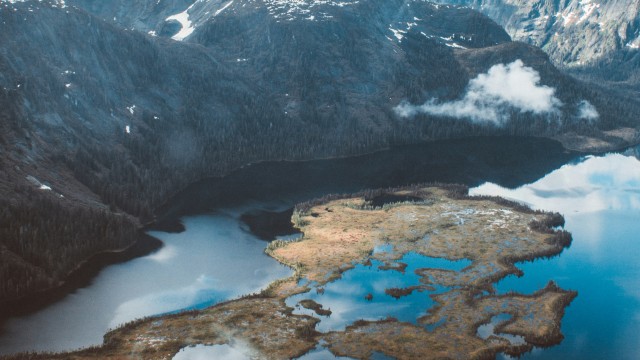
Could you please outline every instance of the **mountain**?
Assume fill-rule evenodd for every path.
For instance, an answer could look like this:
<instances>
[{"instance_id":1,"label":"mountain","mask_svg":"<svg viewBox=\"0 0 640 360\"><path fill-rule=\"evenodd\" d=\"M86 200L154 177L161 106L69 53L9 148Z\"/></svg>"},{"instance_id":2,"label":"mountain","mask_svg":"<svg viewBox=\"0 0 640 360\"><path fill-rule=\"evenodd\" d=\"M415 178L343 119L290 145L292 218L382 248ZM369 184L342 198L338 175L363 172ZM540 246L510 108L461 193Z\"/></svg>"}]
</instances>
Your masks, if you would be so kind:
<instances>
[{"instance_id":1,"label":"mountain","mask_svg":"<svg viewBox=\"0 0 640 360\"><path fill-rule=\"evenodd\" d=\"M467 6L482 12L503 26L514 40L521 41L540 47L547 52L554 63L584 78L598 82L604 81L621 88L637 92L640 91L640 2L627 0L602 1L594 0L569 0L565 1L549 0L444 0L443 3Z\"/></svg>"},{"instance_id":2,"label":"mountain","mask_svg":"<svg viewBox=\"0 0 640 360\"><path fill-rule=\"evenodd\" d=\"M497 23L471 9L414 0L323 1L251 0L215 1L173 1L5 0L0 3L0 127L0 170L0 300L13 300L60 284L82 261L99 252L126 248L138 239L137 228L153 220L155 209L184 186L205 177L223 175L250 162L279 159L297 160L360 154L395 145L474 135L531 135L555 138L576 149L607 150L638 142L637 115L640 111L637 97L579 81L556 69L543 51L530 45L513 41ZM504 79L515 88L495 87ZM518 91L521 79L528 88Z\"/></svg>"}]
</instances>

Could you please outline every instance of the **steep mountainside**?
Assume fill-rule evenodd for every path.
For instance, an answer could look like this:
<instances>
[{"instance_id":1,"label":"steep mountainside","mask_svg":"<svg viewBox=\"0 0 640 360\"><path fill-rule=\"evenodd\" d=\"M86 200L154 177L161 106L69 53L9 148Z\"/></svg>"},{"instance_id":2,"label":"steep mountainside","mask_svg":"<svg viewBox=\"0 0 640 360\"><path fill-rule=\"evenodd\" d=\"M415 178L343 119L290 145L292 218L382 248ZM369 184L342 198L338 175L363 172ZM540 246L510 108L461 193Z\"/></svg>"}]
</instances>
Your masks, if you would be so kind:
<instances>
[{"instance_id":1,"label":"steep mountainside","mask_svg":"<svg viewBox=\"0 0 640 360\"><path fill-rule=\"evenodd\" d=\"M547 52L555 63L593 80L606 81L618 86L636 91L640 90L640 2L633 0L569 0L565 1L551 0L445 0L441 3L464 5L480 11L504 26L507 32L516 40L526 42L540 47Z\"/></svg>"},{"instance_id":2,"label":"steep mountainside","mask_svg":"<svg viewBox=\"0 0 640 360\"><path fill-rule=\"evenodd\" d=\"M357 154L398 144L470 135L511 134L559 137L576 145L604 149L637 142L638 100L576 81L558 71L538 48L512 41L499 25L476 11L415 0L321 1L249 0L215 1L5 1L0 2L0 127L0 169L0 301L17 298L60 283L79 262L98 251L122 248L134 242L136 226L153 219L153 210L179 189L203 177L224 174L249 162L273 159L303 159ZM522 92L497 89L492 84L504 78L525 80L540 102L523 101ZM487 116L478 120L472 113L477 110ZM473 110L462 114L458 108Z\"/></svg>"}]
</instances>

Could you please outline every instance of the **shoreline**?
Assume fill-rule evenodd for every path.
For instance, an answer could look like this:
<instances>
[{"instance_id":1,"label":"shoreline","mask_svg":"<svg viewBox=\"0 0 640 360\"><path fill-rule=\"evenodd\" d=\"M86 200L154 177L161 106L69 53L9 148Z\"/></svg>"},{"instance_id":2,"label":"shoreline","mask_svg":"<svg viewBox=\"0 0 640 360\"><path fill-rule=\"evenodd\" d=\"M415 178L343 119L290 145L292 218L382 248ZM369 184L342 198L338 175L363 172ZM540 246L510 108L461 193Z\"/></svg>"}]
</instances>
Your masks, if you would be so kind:
<instances>
[{"instance_id":1,"label":"shoreline","mask_svg":"<svg viewBox=\"0 0 640 360\"><path fill-rule=\"evenodd\" d=\"M146 230L141 228L136 241L124 249L103 251L92 255L83 261L65 277L61 284L20 298L7 301L0 303L0 326L6 321L12 317L29 315L37 312L61 300L71 293L89 285L103 269L109 266L125 262L148 255L162 248L164 242L145 233Z\"/></svg>"},{"instance_id":2,"label":"shoreline","mask_svg":"<svg viewBox=\"0 0 640 360\"><path fill-rule=\"evenodd\" d=\"M182 232L184 228L178 219L182 216L189 215L181 209L177 211L171 208L175 200L186 194L188 189L198 184L205 183L213 179L222 180L249 167L265 163L302 163L325 160L333 160L355 158L388 151L394 148L410 147L441 142L462 141L466 139L487 138L533 138L549 140L557 143L567 151L576 152L567 148L562 142L555 138L528 136L479 136L442 140L430 140L411 144L391 146L360 154L329 157L317 159L291 160L265 160L247 164L230 171L223 176L205 177L178 191L154 211L155 216L153 220L141 225L138 229L141 233L136 241L128 247L120 250L110 250L97 253L84 260L66 276L60 285L42 290L22 298L6 301L0 304L0 324L12 317L33 313L62 299L71 292L86 286L106 267L131 260L151 253L162 246L161 241L154 238L144 240L149 236L143 233L150 230L157 230L171 232Z\"/></svg>"},{"instance_id":3,"label":"shoreline","mask_svg":"<svg viewBox=\"0 0 640 360\"><path fill-rule=\"evenodd\" d=\"M356 154L329 156L305 159L277 159L261 160L250 162L235 168L233 168L223 174L205 176L174 192L166 197L168 198L158 206L154 212L154 219L144 224L143 227L152 226L158 222L167 220L163 218L171 207L170 203L181 196L190 188L199 184L215 180L220 180L230 176L246 168L266 163L302 163L316 161L322 161L346 159L362 157L388 151L397 148L425 145L441 142L462 141L470 139L487 138L519 138L540 139L552 141L558 144L566 151L576 153L576 155L598 155L613 152L620 152L640 145L640 137L635 141L626 142L617 146L611 145L599 148L575 147L569 146L566 136L505 135L480 135L478 136L471 136L457 137L446 139L432 139L412 143L386 146L381 148Z\"/></svg>"},{"instance_id":4,"label":"shoreline","mask_svg":"<svg viewBox=\"0 0 640 360\"><path fill-rule=\"evenodd\" d=\"M91 359L126 354L140 346L151 352L146 355L169 356L184 347L201 342L223 344L229 341L224 334L231 329L236 333L257 334L267 331L271 334L254 346L268 356L293 354L294 349L284 351L278 344L284 341L295 345L295 353L299 356L315 346L322 339L328 340L329 348L337 355L355 355L348 352L356 338L340 340L343 336L366 336L362 340L370 340L382 337L392 342L396 330L414 336L411 341L432 343L436 341L431 334L419 331L420 327L390 318L380 321L356 321L343 331L320 333L315 330L316 318L297 314L285 304L285 299L301 291L297 279L316 271L326 275L337 268L320 265L308 267L308 257L301 253L300 263L288 261L287 251L303 242L322 242L325 248L332 248L330 238L320 239L317 231L327 224L333 228L334 222L316 223L325 216L332 216L343 212L356 216L365 212L371 215L392 218L386 211L416 211L416 206L425 206L429 209L434 203L409 202L391 203L388 208L365 208L365 195L377 195L376 191L361 192L362 198L354 198L347 195L338 198L330 196L301 204L297 210L315 211L301 215L307 219L300 230L310 230L303 240L289 241L273 249L267 248L265 252L277 261L294 269L292 276L272 281L262 292L222 302L202 310L194 310L168 315L159 315L133 320L105 334L103 345L66 353L38 354L35 358L65 358L72 356ZM476 299L473 289L464 290L460 298L452 302L441 295L434 297L437 303L426 315L417 317L418 324L428 324L443 316L448 316L449 305L462 306L460 319L471 332L465 334L463 352L476 353L480 358L492 359L500 352L517 354L530 350L532 346L551 346L561 341L560 322L565 308L578 294L574 291L564 290L551 283L530 295L518 293L482 296ZM538 244L560 251L569 244L543 241L552 233L559 233L550 227L559 220L547 212L528 210L514 202L502 201L495 197L464 197L466 187L457 185L430 184L430 188L423 192L420 186L389 189L385 191L414 195L426 198L433 198L436 204L460 203L462 207L489 204L498 209L511 206L516 213L549 219L529 231L537 234ZM516 313L513 319L496 327L495 332L522 335L528 340L526 346L501 343L485 343L475 338L475 325L487 323L493 316L493 310L476 315L476 310L505 303ZM521 318L528 314L527 310L518 310L518 302L535 306L551 305L552 310L540 314L543 320L550 319L555 325L542 333L531 327L522 328ZM408 238L402 236L396 240L392 240L397 251L404 253L416 244ZM341 264L357 254L344 249L333 255ZM458 333L455 321L451 329L448 324L441 334ZM482 288L484 281L469 282L470 287ZM515 225L528 227L528 220L520 218ZM20 354L6 356L6 359L19 358ZM484 261L482 257L473 256L474 261ZM473 268L469 264L459 275ZM344 219L344 224L351 224L351 218ZM428 228L437 223L424 223ZM328 213L316 216L323 209ZM438 228L452 230L452 226ZM370 348L379 352L377 345ZM400 355L408 350L397 350ZM282 331L291 333L282 337ZM455 248L452 257L457 257ZM322 281L315 286L324 286ZM366 222L356 226L366 226ZM453 290L456 294L462 290ZM164 339L160 344L157 339Z\"/></svg>"},{"instance_id":5,"label":"shoreline","mask_svg":"<svg viewBox=\"0 0 640 360\"><path fill-rule=\"evenodd\" d=\"M512 139L516 138L545 140L557 143L566 151L584 155L591 154L602 154L613 151L617 151L635 146L640 144L640 138L637 144L630 144L617 150L588 151L572 149L566 146L558 137L509 135L495 135L481 136L471 136L457 137L446 139L432 139L411 143L386 146L382 148L355 154L330 156L306 159L279 159L261 160L247 163L238 167L232 169L223 174L217 175L205 176L197 180L169 195L154 211L154 219L143 224L143 227L152 226L158 222L173 221L177 218L187 215L193 215L190 213L182 213L177 216L174 214L169 215L172 209L172 203L183 196L192 188L201 184L213 181L219 181L235 174L248 168L267 163L286 163L290 164L337 160L352 159L372 155L389 151L395 149L434 144L479 139Z\"/></svg>"}]
</instances>

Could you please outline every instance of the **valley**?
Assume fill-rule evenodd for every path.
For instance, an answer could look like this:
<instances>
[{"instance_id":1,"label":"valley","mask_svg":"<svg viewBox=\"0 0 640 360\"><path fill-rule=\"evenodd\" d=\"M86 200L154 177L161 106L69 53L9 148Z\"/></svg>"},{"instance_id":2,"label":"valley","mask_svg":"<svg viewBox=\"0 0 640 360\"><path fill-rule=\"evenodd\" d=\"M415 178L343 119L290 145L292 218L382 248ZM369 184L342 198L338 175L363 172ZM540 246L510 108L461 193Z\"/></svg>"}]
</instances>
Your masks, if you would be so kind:
<instances>
[{"instance_id":1,"label":"valley","mask_svg":"<svg viewBox=\"0 0 640 360\"><path fill-rule=\"evenodd\" d=\"M306 334L309 327L321 333L341 332L361 318L376 322L392 315L402 324L418 325L431 332L443 323L418 323L428 309L434 308L446 287L420 282L423 275L436 282L468 281L483 271L497 271L507 276L493 284L498 299L512 291L525 295L523 302L553 281L561 288L578 291L562 322L563 342L543 351L538 343L525 358L549 352L558 356L620 353L621 358L633 354L633 339L624 334L635 324L619 310L602 317L595 309L613 299L624 307L633 308L636 300L610 279L632 279L633 257L613 244L623 243L626 249L634 248L634 196L624 190L634 188L638 160L632 154L584 157L565 152L558 144L541 139L507 138L473 138L406 147L361 157L305 162L257 163L227 177L194 184L162 210L167 216L164 227L187 229L177 234L150 232L166 243L159 252L104 270L91 286L41 311L6 322L5 334L16 334L0 337L0 350L35 348L25 339L34 338L40 351L94 346L72 355L102 357L114 348L98 347L105 329L148 315L153 308L159 315L171 308L189 310L183 314L156 316L135 323L152 324L137 341L157 342L170 329L184 329L183 336L200 330L197 340L160 345L151 357L175 353L176 360L201 353L257 356L261 353L243 339L262 332L252 327L258 319L244 305L290 313L289 325ZM285 299L239 303L225 290L227 282L213 280L225 271L216 270L203 276L197 257L213 265L237 258L235 250L251 233L262 234L273 228L278 239L296 241L297 236L279 237L291 231L269 214L279 214L292 205L333 193L349 193L364 188L395 186L423 181L463 182L473 186L471 194L503 194L538 208L557 209L568 216L567 229L575 233L572 245L558 256L516 264L516 268L473 267L470 260L451 261L410 252L403 256L377 232L391 228L376 226L373 235L384 244L374 246L370 261L349 262L332 281L320 286L303 280L296 286L311 289ZM471 211L436 211L445 223L417 242L409 241L402 249L407 250L431 240L439 241L437 233L453 231L460 222L470 227ZM393 202L421 202L420 197L410 194L382 196L380 192L366 192L371 206L387 207L371 216L395 209ZM495 327L511 318L503 313L478 327L477 338L485 342L494 333L510 342L521 341ZM324 340L298 341L293 338L280 338L281 344L333 357ZM444 241L429 254L443 256L453 250L469 255L475 251L502 251L497 246L449 248ZM223 315L241 316L227 324L209 325L210 317L189 316L199 314ZM496 215L475 214L500 230L500 216L512 216L500 210ZM422 222L409 222L410 241L415 239ZM242 214L251 214L268 221L251 220L254 225L250 230ZM255 239L252 246L260 253L268 245ZM491 295L490 288L479 282L481 297ZM577 347L585 331L591 343L585 347ZM258 265L260 257L250 260L251 251L243 250L243 258ZM605 250L597 250L605 237L614 243ZM57 355L46 353L41 358L70 357L69 353ZM86 311L101 312L88 323ZM91 292L105 298L95 306ZM322 220L313 216L315 209L301 219ZM616 336L606 338L601 331L606 328ZM130 281L115 281L114 274L120 274ZM323 202L351 197L333 195ZM526 281L507 273L524 274ZM604 224L616 224L614 229L605 230ZM364 206L361 210L366 214L375 209ZM327 223L345 228L335 219ZM247 284L248 277L231 286ZM247 294L256 291L247 289L234 294ZM498 206L510 211L510 202ZM302 211L317 202L297 207ZM611 327L610 316L616 317L615 327ZM575 192L585 192L583 197L573 197ZM312 310L296 306L301 301ZM156 280L137 283L136 278ZM600 258L612 266L603 268ZM356 212L357 205L343 209ZM436 269L424 272L414 270L423 268ZM576 187L563 183L571 179ZM66 323L64 332L56 328ZM360 221L359 233L366 228ZM604 297L599 289L608 289ZM180 347L188 343L198 347ZM402 226L396 219L392 226ZM392 325L380 327L388 331Z\"/></svg>"},{"instance_id":2,"label":"valley","mask_svg":"<svg viewBox=\"0 0 640 360\"><path fill-rule=\"evenodd\" d=\"M117 2L118 6L48 0L44 1L2 1L0 20L5 30L0 38L0 101L3 120L0 190L3 196L1 223L22 225L2 228L0 283L0 302L17 301L44 289L58 286L77 265L96 253L122 249L137 241L136 229L154 220L154 211L175 194L200 179L225 175L250 163L272 160L299 160L359 155L398 145L478 135L532 135L558 139L569 148L585 151L615 150L638 142L636 115L640 110L637 99L577 80L558 71L541 50L512 40L498 24L472 10L423 2L385 1L350 2L344 6L311 2L301 7L266 1L226 2L163 2L150 8L139 2ZM534 89L553 89L546 108L519 108L523 103L498 94L484 94L490 100L471 105L500 115L485 122L441 111L465 96L474 80L483 79L500 64L513 64L513 73L526 71ZM178 42L170 30L162 30L168 17L186 12L194 29ZM88 219L55 229L42 215L30 220L34 208L68 219L79 217ZM406 116L400 113L407 105L432 111ZM439 107L432 109L419 105L434 100ZM64 262L51 261L61 252ZM308 11L318 12L311 20Z\"/></svg>"},{"instance_id":3,"label":"valley","mask_svg":"<svg viewBox=\"0 0 640 360\"><path fill-rule=\"evenodd\" d=\"M460 358L494 358L496 353L505 352L515 355L530 350L532 345L549 346L561 341L560 322L565 308L577 293L560 289L553 283L531 295L512 294L493 296L491 283L519 270L513 267L513 262L558 254L571 243L571 236L567 232L550 229L564 222L562 216L531 211L517 204L498 199L466 197L466 188L444 186L391 190L389 194L412 197L417 200L389 203L379 207L368 207L366 201L386 193L373 191L363 195L332 197L298 205L292 219L304 234L301 239L272 242L266 249L267 253L295 270L294 275L274 282L262 292L208 308L131 322L106 335L104 346L59 356L66 358L114 358L129 356L157 359L171 359L182 347L199 344L246 343L256 358L275 359L297 357L312 349L320 339L333 354L367 359L374 351L401 358L434 358L445 356ZM397 321L385 311L369 315L381 320L357 321L343 329L319 334L314 328L319 319L285 306L284 301L292 295L313 291L317 302L332 294L330 283L337 282L359 263L371 267L373 260L384 265L387 271L405 271L399 265L405 264L402 256L413 252L425 256L455 260L466 258L472 263L458 271L427 268L415 269L421 281L411 292L429 292L445 287L431 296L436 305L411 323ZM511 314L513 320L498 324L499 332L523 336L526 342L515 344L497 334L484 340L475 336L478 327L501 313ZM314 310L320 318L341 314ZM419 302L413 316L424 310ZM386 249L376 251L375 247L383 245Z\"/></svg>"},{"instance_id":4,"label":"valley","mask_svg":"<svg viewBox=\"0 0 640 360\"><path fill-rule=\"evenodd\" d=\"M594 179L618 177L618 152L632 160L640 142L638 62L638 5L632 1L548 1L296 0L0 0L0 355L24 351L70 351L90 346L72 356L121 356L125 350L143 354L143 344L157 343L155 356L189 356L187 345L205 345L192 339L210 339L222 352L255 343L260 332L243 317L250 305L272 312L252 319L290 334L276 341L270 329L255 353L278 358L313 352L362 358L382 356L386 347L359 347L404 333L408 346L392 350L411 358L415 340L430 341L442 324L407 304L436 302L442 307L483 316L460 320L460 357L480 348L479 357L551 351L566 355L565 343L545 351L539 347L559 343L565 333L581 357L610 355L612 347L606 340L589 340L581 353L573 335L581 323L568 315L571 332L560 331L561 310L579 293L599 300L585 280L578 289L553 276L517 296L493 291L520 272L513 263L558 254L568 243L532 245L513 258L482 258L509 250L499 243L485 244L483 256L464 243L479 228L429 243L437 247L426 249L413 242L377 243L365 218L380 225L376 210L397 211L384 199L355 198L339 213L349 221L340 229L327 229L340 223L335 214L292 207L315 198L423 183L455 183L474 188L495 182L499 193L530 187L550 175L602 156L613 165L600 168ZM304 290L328 290L342 280L378 277L399 284L358 295L355 307L377 309L390 299L405 307L395 313L399 320L342 318L316 295L291 303ZM255 259L256 282L238 281L237 288L218 287L208 281L221 271L204 265L197 276L189 248L214 252L203 228L219 242L222 254L233 254L234 239L242 239L248 259ZM567 193L537 187L530 191L573 204L573 198L599 193L590 203L561 212L570 223L617 221L614 210L635 212L624 200L599 209L592 222L573 214L605 202L596 186L564 183ZM165 314L168 322L183 330L190 315L213 329L164 342L153 337L170 329L140 318ZM406 209L424 200L420 212L448 196L433 189L420 194L387 194ZM523 306L555 310L540 314L550 327L535 335L519 324ZM322 224L316 251L305 254L300 244L315 244L289 225L291 215L299 228L330 217L332 224ZM50 319L63 316L67 324L80 324L97 311L92 296L104 296L104 311L83 334L73 325L58 334ZM285 280L264 291L264 287L283 274L276 260L291 267L306 284ZM133 271L157 280L158 288L124 280ZM386 225L387 237L407 240L412 229L396 227ZM481 301L510 308L510 314L479 311ZM610 186L633 200L634 181ZM605 288L624 276L615 276L592 274ZM318 255L328 242L341 250L325 259ZM102 334L131 320L135 329L111 331L102 346ZM174 266L185 268L175 278L157 275ZM629 333L625 313L612 328ZM622 341L620 359L630 358L629 341ZM558 203L538 207L533 196L532 208L557 212ZM457 270L420 271L431 263ZM268 257L262 253L261 240L270 241ZM413 275L397 280L393 275L407 269ZM348 302L356 298L325 297L326 301ZM449 200L470 206L463 195ZM352 219L350 210L368 210ZM615 299L627 299L634 291L626 291ZM227 322L210 322L224 313ZM373 340L362 333L385 334ZM74 315L67 311L75 306L83 309ZM633 179L634 162L626 170ZM472 261L467 270L455 266ZM241 331L237 342L229 335ZM583 238L592 239L574 225ZM178 249L188 255L172 256Z\"/></svg>"}]
</instances>

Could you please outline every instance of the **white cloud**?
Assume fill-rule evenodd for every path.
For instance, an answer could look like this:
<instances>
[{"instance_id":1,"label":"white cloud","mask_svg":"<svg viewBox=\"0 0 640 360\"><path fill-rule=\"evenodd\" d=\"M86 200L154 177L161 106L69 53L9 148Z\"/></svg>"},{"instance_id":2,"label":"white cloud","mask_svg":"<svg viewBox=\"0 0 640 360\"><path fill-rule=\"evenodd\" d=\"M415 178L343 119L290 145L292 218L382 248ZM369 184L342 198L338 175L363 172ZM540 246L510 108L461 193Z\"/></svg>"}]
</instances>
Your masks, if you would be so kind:
<instances>
[{"instance_id":1,"label":"white cloud","mask_svg":"<svg viewBox=\"0 0 640 360\"><path fill-rule=\"evenodd\" d=\"M582 100L578 105L578 111L577 116L581 119L594 120L599 118L599 114L597 110L590 102L586 100Z\"/></svg>"},{"instance_id":2,"label":"white cloud","mask_svg":"<svg viewBox=\"0 0 640 360\"><path fill-rule=\"evenodd\" d=\"M439 116L445 116L482 122L504 123L508 118L508 109L516 109L522 112L530 112L536 114L548 114L557 113L562 103L555 95L555 89L551 87L540 84L540 74L532 68L525 66L521 60L517 60L509 64L498 64L491 67L487 73L480 74L469 82L465 95L461 99L449 102L440 103L434 98L421 105L415 106L404 101L393 109L397 115L403 117L408 117L421 113Z\"/></svg>"}]
</instances>

